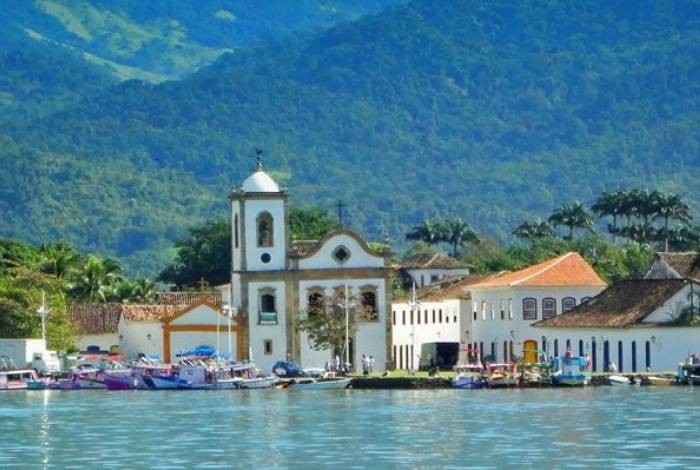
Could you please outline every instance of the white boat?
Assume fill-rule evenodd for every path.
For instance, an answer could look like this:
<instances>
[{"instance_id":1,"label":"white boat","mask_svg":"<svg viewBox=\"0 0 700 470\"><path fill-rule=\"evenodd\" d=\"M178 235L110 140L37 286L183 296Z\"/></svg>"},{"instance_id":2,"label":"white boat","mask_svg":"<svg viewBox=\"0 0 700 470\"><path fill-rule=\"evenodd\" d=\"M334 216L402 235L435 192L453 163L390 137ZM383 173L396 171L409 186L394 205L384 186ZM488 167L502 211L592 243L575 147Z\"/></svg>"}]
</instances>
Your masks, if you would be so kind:
<instances>
[{"instance_id":1,"label":"white boat","mask_svg":"<svg viewBox=\"0 0 700 470\"><path fill-rule=\"evenodd\" d=\"M612 385L624 385L629 386L631 383L628 377L623 376L619 375L612 375L607 378L611 386Z\"/></svg>"},{"instance_id":2,"label":"white boat","mask_svg":"<svg viewBox=\"0 0 700 470\"><path fill-rule=\"evenodd\" d=\"M40 381L36 372L32 369L17 369L15 370L10 370L0 371L0 390L23 390L28 388L28 383L34 383Z\"/></svg>"},{"instance_id":3,"label":"white boat","mask_svg":"<svg viewBox=\"0 0 700 470\"><path fill-rule=\"evenodd\" d=\"M333 378L317 379L309 378L307 379L297 379L299 380L290 386L294 389L305 390L319 390L342 389L348 388L351 382L352 378Z\"/></svg>"},{"instance_id":4,"label":"white boat","mask_svg":"<svg viewBox=\"0 0 700 470\"><path fill-rule=\"evenodd\" d=\"M222 390L241 389L244 379L239 377L227 379L217 379L213 385L213 389Z\"/></svg>"},{"instance_id":5,"label":"white boat","mask_svg":"<svg viewBox=\"0 0 700 470\"><path fill-rule=\"evenodd\" d=\"M166 376L159 376L156 375L152 376L147 376L142 379L150 386L148 387L158 390L169 390L186 389L191 388L191 384L187 381L182 379L179 377L174 375Z\"/></svg>"},{"instance_id":6,"label":"white boat","mask_svg":"<svg viewBox=\"0 0 700 470\"><path fill-rule=\"evenodd\" d=\"M646 383L649 385L656 386L669 386L674 384L674 380L672 379L662 377L650 376L645 379L647 379Z\"/></svg>"},{"instance_id":7,"label":"white boat","mask_svg":"<svg viewBox=\"0 0 700 470\"><path fill-rule=\"evenodd\" d=\"M246 389L259 389L272 388L276 384L278 379L275 377L260 377L256 378L244 379L241 382L241 388Z\"/></svg>"}]
</instances>

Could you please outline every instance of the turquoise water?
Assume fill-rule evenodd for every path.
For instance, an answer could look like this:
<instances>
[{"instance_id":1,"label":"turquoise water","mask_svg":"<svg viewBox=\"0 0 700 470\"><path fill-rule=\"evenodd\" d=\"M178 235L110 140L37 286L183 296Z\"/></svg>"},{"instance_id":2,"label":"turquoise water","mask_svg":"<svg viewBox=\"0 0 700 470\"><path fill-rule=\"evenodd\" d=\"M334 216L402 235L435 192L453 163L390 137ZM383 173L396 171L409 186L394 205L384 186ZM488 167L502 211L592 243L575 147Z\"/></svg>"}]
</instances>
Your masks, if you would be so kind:
<instances>
[{"instance_id":1,"label":"turquoise water","mask_svg":"<svg viewBox=\"0 0 700 470\"><path fill-rule=\"evenodd\" d=\"M700 390L688 388L593 387L579 390L547 389L536 390L430 391L303 391L281 390L172 392L36 391L0 392L0 468L22 467L189 468L315 467L328 464L350 468L373 467L465 467L502 468L509 465L548 467L700 467Z\"/></svg>"}]
</instances>

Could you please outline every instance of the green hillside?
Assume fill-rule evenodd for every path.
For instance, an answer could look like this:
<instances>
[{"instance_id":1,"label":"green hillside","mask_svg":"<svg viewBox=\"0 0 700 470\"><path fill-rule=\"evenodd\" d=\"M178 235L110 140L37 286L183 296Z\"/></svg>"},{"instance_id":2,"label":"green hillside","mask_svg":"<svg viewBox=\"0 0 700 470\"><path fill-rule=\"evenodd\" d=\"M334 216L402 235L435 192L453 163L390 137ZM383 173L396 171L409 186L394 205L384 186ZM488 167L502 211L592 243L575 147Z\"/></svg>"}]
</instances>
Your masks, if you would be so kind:
<instances>
[{"instance_id":1,"label":"green hillside","mask_svg":"<svg viewBox=\"0 0 700 470\"><path fill-rule=\"evenodd\" d=\"M43 118L5 122L1 131L32 151L0 149L4 182L15 182L0 197L6 208L1 234L38 242L35 225L76 242L78 246L129 257L132 269L155 265L159 251L186 225L225 214L227 189L252 171L254 146L264 147L266 164L291 190L294 203L331 206L339 197L348 205L351 223L374 239L389 235L398 244L410 225L429 216L460 215L479 230L502 241L519 222L533 215L543 216L562 201L590 201L604 189L644 187L675 191L698 208L700 167L700 2L609 1L587 2L554 1L535 5L509 1L478 2L421 0L399 5L323 32L284 37L229 54L185 80L154 85L131 80ZM62 206L49 213L36 199L50 200L53 187L64 198L72 219L98 221L83 230L62 218ZM50 172L51 165L36 166L29 155L39 155L48 162L56 154L88 175ZM144 185L143 191L125 191L123 186L134 179ZM39 189L27 186L51 186L35 197L23 196ZM36 179L17 178L22 171L32 171ZM140 263L143 252L153 256L148 263ZM81 185L88 176L99 186ZM140 230L144 237L132 238L130 230Z\"/></svg>"},{"instance_id":2,"label":"green hillside","mask_svg":"<svg viewBox=\"0 0 700 470\"><path fill-rule=\"evenodd\" d=\"M183 76L213 61L224 52L258 41L281 36L293 32L329 27L339 22L355 19L365 14L378 11L395 0L267 0L263 2L255 0L147 0L4 0L0 14L1 28L10 28L37 42L53 46L55 50L67 49L82 55L85 60L104 68L120 79L133 78L156 82Z\"/></svg>"}]
</instances>

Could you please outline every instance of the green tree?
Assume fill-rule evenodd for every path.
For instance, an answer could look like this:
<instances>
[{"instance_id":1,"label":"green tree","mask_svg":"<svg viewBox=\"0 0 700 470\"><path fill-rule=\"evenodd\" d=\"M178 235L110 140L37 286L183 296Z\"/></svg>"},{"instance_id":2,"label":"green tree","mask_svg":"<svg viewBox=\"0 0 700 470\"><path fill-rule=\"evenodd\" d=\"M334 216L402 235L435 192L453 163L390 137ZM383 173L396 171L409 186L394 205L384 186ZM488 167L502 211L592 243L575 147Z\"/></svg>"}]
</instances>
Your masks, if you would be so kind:
<instances>
[{"instance_id":1,"label":"green tree","mask_svg":"<svg viewBox=\"0 0 700 470\"><path fill-rule=\"evenodd\" d=\"M338 221L329 215L325 208L317 207L292 207L289 212L289 227L291 238L295 240L317 240L338 226Z\"/></svg>"},{"instance_id":2,"label":"green tree","mask_svg":"<svg viewBox=\"0 0 700 470\"><path fill-rule=\"evenodd\" d=\"M87 302L106 302L112 299L114 294L114 290L123 279L121 266L116 260L108 258L102 259L93 255L89 255L84 262L70 283L69 291L72 297L80 301Z\"/></svg>"},{"instance_id":3,"label":"green tree","mask_svg":"<svg viewBox=\"0 0 700 470\"><path fill-rule=\"evenodd\" d=\"M414 226L406 235L406 240L422 241L432 245L445 241L445 228L444 224L437 220L427 219L421 223Z\"/></svg>"},{"instance_id":4,"label":"green tree","mask_svg":"<svg viewBox=\"0 0 700 470\"><path fill-rule=\"evenodd\" d=\"M539 219L534 219L536 220L524 222L514 229L512 233L515 236L527 240L531 242L539 239L553 237L555 233L554 229L546 222Z\"/></svg>"},{"instance_id":5,"label":"green tree","mask_svg":"<svg viewBox=\"0 0 700 470\"><path fill-rule=\"evenodd\" d=\"M566 226L569 230L568 234L565 238L569 240L573 239L574 229L578 228L593 231L594 229L592 213L580 202L577 201L572 204L565 203L555 209L549 219L549 222L555 226Z\"/></svg>"},{"instance_id":6,"label":"green tree","mask_svg":"<svg viewBox=\"0 0 700 470\"><path fill-rule=\"evenodd\" d=\"M310 344L313 349L318 351L329 350L343 357L345 347L346 329L345 299L341 294L324 298L321 303L315 306L312 310L302 314L302 319L296 324L299 331L306 333ZM365 314L359 298L350 296L349 300L348 319L348 336L352 338L357 330L357 319Z\"/></svg>"},{"instance_id":7,"label":"green tree","mask_svg":"<svg viewBox=\"0 0 700 470\"><path fill-rule=\"evenodd\" d=\"M231 229L227 220L219 219L207 222L197 227L190 229L188 237L179 240L174 244L177 252L174 262L166 267L158 276L158 280L173 284L179 289L197 286L203 278L209 285L218 285L229 282L231 255Z\"/></svg>"},{"instance_id":8,"label":"green tree","mask_svg":"<svg viewBox=\"0 0 700 470\"><path fill-rule=\"evenodd\" d=\"M616 245L618 232L617 221L618 217L624 213L626 196L624 191L617 191L613 192L602 192L590 209L600 217L612 216L612 224L608 224L608 231L613 235L613 244Z\"/></svg>"},{"instance_id":9,"label":"green tree","mask_svg":"<svg viewBox=\"0 0 700 470\"><path fill-rule=\"evenodd\" d=\"M126 279L118 284L114 292L114 297L122 302L135 303L152 303L155 299L157 291L157 287L155 283L148 279L143 277L139 277L132 280Z\"/></svg>"},{"instance_id":10,"label":"green tree","mask_svg":"<svg viewBox=\"0 0 700 470\"><path fill-rule=\"evenodd\" d=\"M669 229L669 220L673 219L687 225L692 218L688 205L684 203L678 195L674 194L659 194L656 198L656 218L661 218L665 222L661 232L664 242L664 251L668 253L669 245L669 240L671 236Z\"/></svg>"},{"instance_id":11,"label":"green tree","mask_svg":"<svg viewBox=\"0 0 700 470\"><path fill-rule=\"evenodd\" d=\"M457 255L457 248L469 243L474 244L479 244L480 241L476 233L467 222L463 221L459 216L454 218L443 221L442 240L448 243L452 246L452 254L455 258Z\"/></svg>"}]
</instances>

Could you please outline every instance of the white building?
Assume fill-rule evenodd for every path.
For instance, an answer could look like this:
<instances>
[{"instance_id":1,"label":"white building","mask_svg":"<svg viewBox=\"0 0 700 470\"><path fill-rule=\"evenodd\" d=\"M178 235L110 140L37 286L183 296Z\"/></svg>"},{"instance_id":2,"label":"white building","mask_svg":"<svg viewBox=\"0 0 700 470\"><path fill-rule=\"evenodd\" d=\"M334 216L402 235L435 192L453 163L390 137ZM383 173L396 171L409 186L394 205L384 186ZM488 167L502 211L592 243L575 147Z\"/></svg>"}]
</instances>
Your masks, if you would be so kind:
<instances>
[{"instance_id":1,"label":"white building","mask_svg":"<svg viewBox=\"0 0 700 470\"><path fill-rule=\"evenodd\" d=\"M401 264L400 273L405 285L409 286L414 282L418 288L450 278L463 277L469 275L470 271L470 266L465 263L441 253L428 253L426 254L418 254L405 259Z\"/></svg>"},{"instance_id":2,"label":"white building","mask_svg":"<svg viewBox=\"0 0 700 470\"><path fill-rule=\"evenodd\" d=\"M298 361L306 367L323 367L335 354L344 357L343 351L315 351L297 327L299 320L305 318L307 312L323 299L341 296L348 285L351 297L359 299L365 308L374 313L358 323L357 333L350 340L350 362L355 366L363 354L374 356L376 370L383 370L386 362L390 331L387 319L391 297L390 286L389 250L375 253L359 235L345 228L336 229L317 241L292 242L288 228L288 192L280 187L258 164L258 169L230 194L232 229L232 267L230 295L244 331L245 351L249 351L256 364L263 370L270 370L275 361L287 359Z\"/></svg>"},{"instance_id":3,"label":"white building","mask_svg":"<svg viewBox=\"0 0 700 470\"><path fill-rule=\"evenodd\" d=\"M647 370L666 371L675 371L677 364L690 354L700 352L700 326L687 326L688 309L692 299L694 310L697 316L700 287L686 279L665 279L626 280L610 287L589 301L564 315L538 322L535 327L546 344L550 355L562 354L569 346L574 354L591 357L593 371L602 372L612 361L619 372L634 372Z\"/></svg>"},{"instance_id":4,"label":"white building","mask_svg":"<svg viewBox=\"0 0 700 470\"><path fill-rule=\"evenodd\" d=\"M519 271L481 278L467 277L438 284L425 288L430 294L418 294L423 323L413 322L408 315L405 325L403 312L410 316L411 306L409 302L392 304L393 344L392 352L395 366L399 368L410 368L418 359L422 344L433 343L456 342L459 352L459 361L464 363L468 358L495 361L511 360L529 353L528 360L536 359L537 350L541 350L540 333L531 325L544 318L551 318L574 308L602 291L606 286L590 265L577 253L568 253ZM437 312L438 322L431 321L433 309ZM456 311L459 324L453 323ZM439 321L439 312L443 312L443 321ZM429 322L425 321L426 310ZM446 318L445 312L452 312Z\"/></svg>"},{"instance_id":5,"label":"white building","mask_svg":"<svg viewBox=\"0 0 700 470\"><path fill-rule=\"evenodd\" d=\"M694 278L700 271L694 272L693 267L694 261L697 256L697 252L670 253L672 252L660 252L655 254L655 260L648 272L646 273L645 278L650 279L687 279Z\"/></svg>"},{"instance_id":6,"label":"white building","mask_svg":"<svg viewBox=\"0 0 700 470\"><path fill-rule=\"evenodd\" d=\"M486 357L492 361L510 360L528 353L527 360L533 360L540 344L538 340L541 335L531 325L539 320L553 317L569 311L602 291L607 285L578 253L570 252L558 257L516 272L509 273L471 286L472 320L467 342L471 342L474 349L478 349L482 358Z\"/></svg>"}]
</instances>

